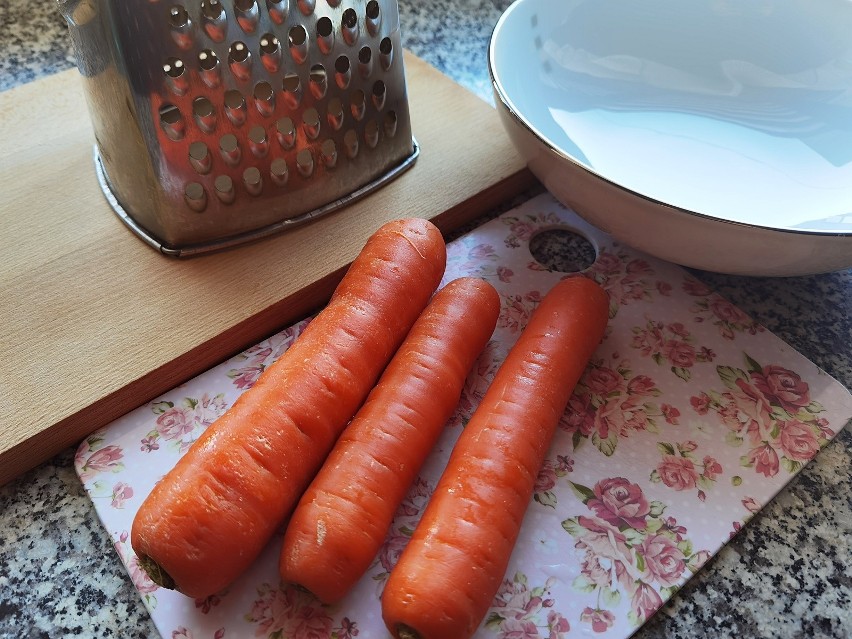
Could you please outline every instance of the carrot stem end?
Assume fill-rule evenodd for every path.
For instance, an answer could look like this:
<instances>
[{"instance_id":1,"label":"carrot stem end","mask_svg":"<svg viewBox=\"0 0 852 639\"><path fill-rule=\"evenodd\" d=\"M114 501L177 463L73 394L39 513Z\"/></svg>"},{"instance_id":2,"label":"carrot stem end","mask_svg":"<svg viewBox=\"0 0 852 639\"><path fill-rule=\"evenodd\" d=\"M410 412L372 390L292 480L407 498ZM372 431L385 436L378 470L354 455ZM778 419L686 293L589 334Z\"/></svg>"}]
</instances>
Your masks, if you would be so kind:
<instances>
[{"instance_id":1,"label":"carrot stem end","mask_svg":"<svg viewBox=\"0 0 852 639\"><path fill-rule=\"evenodd\" d=\"M149 556L143 555L138 557L138 563L147 574L152 581L162 587L172 590L176 590L176 583L172 577L155 561Z\"/></svg>"}]
</instances>

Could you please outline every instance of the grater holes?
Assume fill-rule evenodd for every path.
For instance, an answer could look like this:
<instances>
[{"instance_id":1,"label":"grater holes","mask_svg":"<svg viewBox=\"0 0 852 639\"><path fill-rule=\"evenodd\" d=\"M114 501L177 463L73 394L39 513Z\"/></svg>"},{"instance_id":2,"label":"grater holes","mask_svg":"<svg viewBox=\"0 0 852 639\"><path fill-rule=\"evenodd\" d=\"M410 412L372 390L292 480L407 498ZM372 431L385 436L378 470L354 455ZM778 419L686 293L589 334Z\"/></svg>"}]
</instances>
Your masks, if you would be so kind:
<instances>
[{"instance_id":1,"label":"grater holes","mask_svg":"<svg viewBox=\"0 0 852 639\"><path fill-rule=\"evenodd\" d=\"M314 168L314 160L310 150L306 148L299 151L296 156L296 166L298 171L302 177L307 178L313 174Z\"/></svg>"},{"instance_id":2,"label":"grater holes","mask_svg":"<svg viewBox=\"0 0 852 639\"><path fill-rule=\"evenodd\" d=\"M267 155L269 147L267 135L264 127L258 125L251 128L248 135L249 147L254 156L261 158Z\"/></svg>"},{"instance_id":3,"label":"grater holes","mask_svg":"<svg viewBox=\"0 0 852 639\"><path fill-rule=\"evenodd\" d=\"M174 29L183 29L191 25L189 15L185 8L181 5L175 5L169 9L169 24Z\"/></svg>"},{"instance_id":4,"label":"grater holes","mask_svg":"<svg viewBox=\"0 0 852 639\"><path fill-rule=\"evenodd\" d=\"M341 32L346 43L351 46L355 44L359 36L359 30L357 14L353 8L348 8L343 12L341 22Z\"/></svg>"},{"instance_id":5,"label":"grater holes","mask_svg":"<svg viewBox=\"0 0 852 639\"><path fill-rule=\"evenodd\" d=\"M276 136L281 146L285 149L289 149L294 146L296 139L296 132L294 123L292 119L288 117L282 117L276 123Z\"/></svg>"},{"instance_id":6,"label":"grater holes","mask_svg":"<svg viewBox=\"0 0 852 639\"><path fill-rule=\"evenodd\" d=\"M289 50L294 61L298 64L304 63L308 56L308 35L304 25L296 25L289 30L288 35Z\"/></svg>"},{"instance_id":7,"label":"grater holes","mask_svg":"<svg viewBox=\"0 0 852 639\"><path fill-rule=\"evenodd\" d=\"M240 162L241 156L241 151L237 137L233 134L224 134L220 139L219 145L220 155L228 166L235 166Z\"/></svg>"},{"instance_id":8,"label":"grater holes","mask_svg":"<svg viewBox=\"0 0 852 639\"><path fill-rule=\"evenodd\" d=\"M369 0L366 6L365 14L366 18L365 23L368 31L371 36L376 36L379 30L381 23L381 13L379 4L377 0Z\"/></svg>"},{"instance_id":9,"label":"grater holes","mask_svg":"<svg viewBox=\"0 0 852 639\"><path fill-rule=\"evenodd\" d=\"M320 149L320 157L323 164L327 169L332 169L336 166L337 160L337 147L333 140L327 139L322 142Z\"/></svg>"},{"instance_id":10,"label":"grater holes","mask_svg":"<svg viewBox=\"0 0 852 639\"><path fill-rule=\"evenodd\" d=\"M301 102L302 95L303 94L300 77L294 73L288 73L283 79L282 83L283 97L285 104L291 109L297 108Z\"/></svg>"},{"instance_id":11,"label":"grater holes","mask_svg":"<svg viewBox=\"0 0 852 639\"><path fill-rule=\"evenodd\" d=\"M247 81L251 75L251 53L245 43L236 40L229 48L229 66L233 75L240 81Z\"/></svg>"},{"instance_id":12,"label":"grater holes","mask_svg":"<svg viewBox=\"0 0 852 639\"><path fill-rule=\"evenodd\" d=\"M198 173L203 175L209 173L212 165L212 157L207 146L203 142L197 141L190 144L188 152L188 156L190 164Z\"/></svg>"},{"instance_id":13,"label":"grater holes","mask_svg":"<svg viewBox=\"0 0 852 639\"><path fill-rule=\"evenodd\" d=\"M169 57L162 67L165 75L166 83L170 91L176 95L181 96L185 95L189 87L186 70L183 61L178 58Z\"/></svg>"},{"instance_id":14,"label":"grater holes","mask_svg":"<svg viewBox=\"0 0 852 639\"><path fill-rule=\"evenodd\" d=\"M309 76L309 85L312 95L318 100L322 98L326 95L328 86L327 72L323 65L319 64L315 64L311 68Z\"/></svg>"},{"instance_id":15,"label":"grater holes","mask_svg":"<svg viewBox=\"0 0 852 639\"><path fill-rule=\"evenodd\" d=\"M202 185L197 182L190 182L185 186L184 193L184 197L185 201L190 208L197 212L201 212L205 210L207 203L207 198L206 193Z\"/></svg>"},{"instance_id":16,"label":"grater holes","mask_svg":"<svg viewBox=\"0 0 852 639\"><path fill-rule=\"evenodd\" d=\"M279 68L281 60L281 49L279 40L272 34L265 34L260 38L259 43L260 55L262 63L269 73L275 73Z\"/></svg>"},{"instance_id":17,"label":"grater holes","mask_svg":"<svg viewBox=\"0 0 852 639\"><path fill-rule=\"evenodd\" d=\"M227 28L227 21L224 8L220 0L202 0L201 5L201 9L203 28L208 37L217 42L221 42L225 39Z\"/></svg>"},{"instance_id":18,"label":"grater holes","mask_svg":"<svg viewBox=\"0 0 852 639\"><path fill-rule=\"evenodd\" d=\"M373 85L372 90L372 102L377 110L381 110L384 108L387 92L386 84L381 80L377 80Z\"/></svg>"},{"instance_id":19,"label":"grater holes","mask_svg":"<svg viewBox=\"0 0 852 639\"><path fill-rule=\"evenodd\" d=\"M257 27L259 19L259 8L255 0L234 0L234 10L237 21L242 30L246 33L253 33Z\"/></svg>"},{"instance_id":20,"label":"grater holes","mask_svg":"<svg viewBox=\"0 0 852 639\"><path fill-rule=\"evenodd\" d=\"M189 49L192 45L192 23L188 13L184 7L180 5L175 5L169 9L169 22L171 35L175 43L182 49Z\"/></svg>"},{"instance_id":21,"label":"grater holes","mask_svg":"<svg viewBox=\"0 0 852 639\"><path fill-rule=\"evenodd\" d=\"M334 43L334 29L331 19L327 17L322 17L317 22L316 28L317 30L317 43L320 50L323 54L327 54L332 50Z\"/></svg>"},{"instance_id":22,"label":"grater holes","mask_svg":"<svg viewBox=\"0 0 852 639\"><path fill-rule=\"evenodd\" d=\"M352 92L350 99L350 108L353 118L357 121L361 121L364 116L366 108L366 99L364 91L360 89L357 89Z\"/></svg>"},{"instance_id":23,"label":"grater holes","mask_svg":"<svg viewBox=\"0 0 852 639\"><path fill-rule=\"evenodd\" d=\"M246 119L246 105L244 97L238 90L231 89L225 92L224 96L225 112L229 120L236 126L242 125Z\"/></svg>"},{"instance_id":24,"label":"grater holes","mask_svg":"<svg viewBox=\"0 0 852 639\"><path fill-rule=\"evenodd\" d=\"M176 141L181 139L185 136L186 126L185 121L181 112L176 106L166 103L159 108L158 113L160 125L167 136L172 140Z\"/></svg>"},{"instance_id":25,"label":"grater holes","mask_svg":"<svg viewBox=\"0 0 852 639\"><path fill-rule=\"evenodd\" d=\"M377 146L379 138L379 126L375 120L371 120L365 125L364 138L368 147L373 148Z\"/></svg>"},{"instance_id":26,"label":"grater holes","mask_svg":"<svg viewBox=\"0 0 852 639\"><path fill-rule=\"evenodd\" d=\"M207 98L202 96L193 100L192 107L193 113L196 123L200 129L207 133L211 133L215 130L216 122L216 114L215 109L211 101Z\"/></svg>"},{"instance_id":27,"label":"grater holes","mask_svg":"<svg viewBox=\"0 0 852 639\"><path fill-rule=\"evenodd\" d=\"M297 0L297 5L301 13L306 16L311 15L314 11L316 3L315 0Z\"/></svg>"},{"instance_id":28,"label":"grater holes","mask_svg":"<svg viewBox=\"0 0 852 639\"><path fill-rule=\"evenodd\" d=\"M203 83L210 88L217 88L221 81L220 65L218 57L214 51L207 49L201 51L198 55L198 60L199 74Z\"/></svg>"},{"instance_id":29,"label":"grater holes","mask_svg":"<svg viewBox=\"0 0 852 639\"><path fill-rule=\"evenodd\" d=\"M253 94L256 108L260 114L266 117L271 116L275 108L275 93L272 87L269 83L264 81L256 84L254 88Z\"/></svg>"},{"instance_id":30,"label":"grater holes","mask_svg":"<svg viewBox=\"0 0 852 639\"><path fill-rule=\"evenodd\" d=\"M289 170L286 161L282 158L275 158L270 164L270 177L273 183L279 186L285 186L289 177Z\"/></svg>"},{"instance_id":31,"label":"grater holes","mask_svg":"<svg viewBox=\"0 0 852 639\"><path fill-rule=\"evenodd\" d=\"M303 128L307 137L312 140L316 139L318 137L320 130L320 118L318 112L313 106L304 111L303 118Z\"/></svg>"},{"instance_id":32,"label":"grater holes","mask_svg":"<svg viewBox=\"0 0 852 639\"><path fill-rule=\"evenodd\" d=\"M287 17L288 13L288 0L266 0L266 4L269 15L274 24L279 25L283 24Z\"/></svg>"},{"instance_id":33,"label":"grater holes","mask_svg":"<svg viewBox=\"0 0 852 639\"><path fill-rule=\"evenodd\" d=\"M383 121L383 126L385 134L388 138L393 138L396 134L398 123L398 118L396 112L390 109L385 115Z\"/></svg>"},{"instance_id":34,"label":"grater holes","mask_svg":"<svg viewBox=\"0 0 852 639\"><path fill-rule=\"evenodd\" d=\"M362 78L366 78L371 75L373 66L373 60L372 49L368 46L364 46L359 50L358 57L358 61L359 73Z\"/></svg>"},{"instance_id":35,"label":"grater holes","mask_svg":"<svg viewBox=\"0 0 852 639\"><path fill-rule=\"evenodd\" d=\"M353 159L358 156L359 146L358 136L355 131L350 129L346 131L343 138L344 146L344 150L348 158Z\"/></svg>"},{"instance_id":36,"label":"grater holes","mask_svg":"<svg viewBox=\"0 0 852 639\"><path fill-rule=\"evenodd\" d=\"M345 55L340 55L335 61L335 82L340 89L347 89L351 80L351 64L349 58Z\"/></svg>"},{"instance_id":37,"label":"grater holes","mask_svg":"<svg viewBox=\"0 0 852 639\"><path fill-rule=\"evenodd\" d=\"M342 101L338 97L334 97L328 102L327 119L332 129L336 131L340 129L342 125L344 116Z\"/></svg>"},{"instance_id":38,"label":"grater holes","mask_svg":"<svg viewBox=\"0 0 852 639\"><path fill-rule=\"evenodd\" d=\"M380 63L382 67L386 72L389 69L393 62L394 49L392 41L389 37L386 37L381 40L379 45Z\"/></svg>"},{"instance_id":39,"label":"grater holes","mask_svg":"<svg viewBox=\"0 0 852 639\"><path fill-rule=\"evenodd\" d=\"M263 187L262 175L257 167L247 167L243 173L243 184L250 195L256 196L261 194Z\"/></svg>"},{"instance_id":40,"label":"grater holes","mask_svg":"<svg viewBox=\"0 0 852 639\"><path fill-rule=\"evenodd\" d=\"M232 178L227 175L218 175L214 181L214 191L218 199L225 204L231 204L235 199L235 191Z\"/></svg>"}]
</instances>

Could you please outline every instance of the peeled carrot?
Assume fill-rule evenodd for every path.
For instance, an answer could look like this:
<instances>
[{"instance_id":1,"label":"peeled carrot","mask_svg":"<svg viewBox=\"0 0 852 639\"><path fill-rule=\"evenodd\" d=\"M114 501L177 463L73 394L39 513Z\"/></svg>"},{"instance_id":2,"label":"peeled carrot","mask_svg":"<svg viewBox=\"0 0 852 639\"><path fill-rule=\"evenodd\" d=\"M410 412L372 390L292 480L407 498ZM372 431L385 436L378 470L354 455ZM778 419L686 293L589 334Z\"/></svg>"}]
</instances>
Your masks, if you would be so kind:
<instances>
[{"instance_id":1,"label":"peeled carrot","mask_svg":"<svg viewBox=\"0 0 852 639\"><path fill-rule=\"evenodd\" d=\"M456 407L468 373L494 331L500 307L499 295L489 283L476 278L459 278L443 287L424 311L366 401L341 436L316 477L302 497L287 526L280 561L280 574L285 581L300 585L328 604L343 598L366 571L385 539L394 515Z\"/></svg>"},{"instance_id":2,"label":"peeled carrot","mask_svg":"<svg viewBox=\"0 0 852 639\"><path fill-rule=\"evenodd\" d=\"M387 222L370 238L341 281L327 306L311 321L300 336L222 416L213 423L148 496L134 519L130 540L143 568L155 582L196 598L218 593L250 565L297 503L339 435L362 403L441 281L446 263L446 246L437 228L426 220L412 219Z\"/></svg>"},{"instance_id":3,"label":"peeled carrot","mask_svg":"<svg viewBox=\"0 0 852 639\"><path fill-rule=\"evenodd\" d=\"M491 383L482 400L461 435L421 519L388 580L382 595L382 615L389 630L396 639L467 639L477 630L502 582L543 460L558 422L578 380L603 336L608 316L608 297L593 280L575 276L557 284L543 299Z\"/></svg>"}]
</instances>

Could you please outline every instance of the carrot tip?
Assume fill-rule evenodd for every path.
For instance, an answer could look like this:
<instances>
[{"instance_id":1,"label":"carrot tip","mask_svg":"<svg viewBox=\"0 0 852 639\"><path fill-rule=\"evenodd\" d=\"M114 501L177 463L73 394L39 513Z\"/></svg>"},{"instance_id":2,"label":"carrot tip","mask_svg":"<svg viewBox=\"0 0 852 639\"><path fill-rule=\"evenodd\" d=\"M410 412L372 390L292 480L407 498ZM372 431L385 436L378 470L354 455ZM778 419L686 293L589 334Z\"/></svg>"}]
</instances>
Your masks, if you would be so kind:
<instances>
[{"instance_id":1,"label":"carrot tip","mask_svg":"<svg viewBox=\"0 0 852 639\"><path fill-rule=\"evenodd\" d=\"M396 627L396 632L399 639L421 639L421 635L418 631L405 624L399 623Z\"/></svg>"},{"instance_id":2,"label":"carrot tip","mask_svg":"<svg viewBox=\"0 0 852 639\"><path fill-rule=\"evenodd\" d=\"M142 555L138 557L138 562L140 566L147 574L152 581L162 587L172 590L176 590L176 583L172 577L155 561L150 557L146 555Z\"/></svg>"}]
</instances>

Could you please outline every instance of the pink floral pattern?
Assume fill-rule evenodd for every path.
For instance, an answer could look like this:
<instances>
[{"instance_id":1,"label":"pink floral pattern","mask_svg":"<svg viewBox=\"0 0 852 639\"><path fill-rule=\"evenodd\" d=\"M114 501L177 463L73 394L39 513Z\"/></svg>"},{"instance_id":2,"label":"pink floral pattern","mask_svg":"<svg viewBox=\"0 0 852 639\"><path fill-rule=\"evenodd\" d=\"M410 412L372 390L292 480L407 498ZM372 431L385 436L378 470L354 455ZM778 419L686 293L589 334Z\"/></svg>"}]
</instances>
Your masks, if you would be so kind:
<instances>
[{"instance_id":1,"label":"pink floral pattern","mask_svg":"<svg viewBox=\"0 0 852 639\"><path fill-rule=\"evenodd\" d=\"M610 363L598 358L590 363L571 397L568 408L560 423L560 427L573 435L574 449L587 437L606 456L614 455L619 439L628 438L630 434L646 431L659 433L659 418L673 425L679 413L670 407L665 412L653 399L661 394L653 379L646 375L634 373L629 360L621 360Z\"/></svg>"},{"instance_id":2,"label":"pink floral pattern","mask_svg":"<svg viewBox=\"0 0 852 639\"><path fill-rule=\"evenodd\" d=\"M835 434L821 414L824 406L810 397L810 386L797 373L777 364L763 366L745 353L746 368L719 366L716 371L726 390L710 390L691 397L692 408L700 415L716 414L727 430L726 440L729 445L748 449L740 458L741 465L767 477L776 476L782 467L789 473L795 473L820 450Z\"/></svg>"},{"instance_id":3,"label":"pink floral pattern","mask_svg":"<svg viewBox=\"0 0 852 639\"><path fill-rule=\"evenodd\" d=\"M727 300L712 291L705 285L687 274L683 280L682 289L687 294L696 298L690 309L693 314L695 322L708 322L717 328L720 335L726 340L734 340L738 333L754 335L765 330L763 326L758 324L742 311Z\"/></svg>"},{"instance_id":4,"label":"pink floral pattern","mask_svg":"<svg viewBox=\"0 0 852 639\"><path fill-rule=\"evenodd\" d=\"M398 511L381 550L351 595L335 606L323 606L306 593L280 585L277 571L281 537L277 534L246 574L220 594L195 600L155 585L141 569L127 538L136 511L150 490L212 422L278 358L308 325L308 320L297 323L85 438L76 451L75 468L134 585L161 635L173 639L315 638L358 639L387 636L380 614L380 597L386 580L412 533L458 437L541 297L565 275L530 261L529 239L548 229L573 231L588 238L599 252L595 264L582 274L601 283L610 295L610 325L604 339L576 387L537 476L531 503L502 585L474 639L568 639L579 636L626 639L768 501L852 416L852 399L844 388L679 267L649 258L620 245L545 195L480 227L449 245L445 281L469 274L492 282L502 297L501 322L468 378L457 410Z\"/></svg>"},{"instance_id":5,"label":"pink floral pattern","mask_svg":"<svg viewBox=\"0 0 852 639\"><path fill-rule=\"evenodd\" d=\"M245 614L245 619L255 625L254 637L262 637L266 639L283 639L293 637L304 639L351 639L358 635L357 623L345 617L337 624L329 612L328 607L321 604L311 595L293 587L264 583L257 590L257 596L249 612Z\"/></svg>"},{"instance_id":6,"label":"pink floral pattern","mask_svg":"<svg viewBox=\"0 0 852 639\"><path fill-rule=\"evenodd\" d=\"M486 618L485 627L492 630L503 639L562 639L570 630L570 623L560 612L554 609L555 602L550 591L557 579L551 577L541 586L529 587L527 574L517 573L510 579L505 579L496 595L490 611Z\"/></svg>"},{"instance_id":7,"label":"pink floral pattern","mask_svg":"<svg viewBox=\"0 0 852 639\"><path fill-rule=\"evenodd\" d=\"M713 487L718 477L723 471L721 464L712 456L705 455L699 460L695 454L698 445L692 440L684 442L659 442L657 446L662 455L662 459L650 475L650 480L656 483L660 482L671 489L678 491L685 491L696 490L698 499L704 502L706 498L706 491Z\"/></svg>"},{"instance_id":8,"label":"pink floral pattern","mask_svg":"<svg viewBox=\"0 0 852 639\"><path fill-rule=\"evenodd\" d=\"M180 453L185 452L203 431L228 409L222 392L212 397L206 394L199 398L184 397L180 403L176 405L170 401L153 402L151 409L157 416L154 429L148 432L141 442L141 450L147 452L159 450L161 440L178 449Z\"/></svg>"},{"instance_id":9,"label":"pink floral pattern","mask_svg":"<svg viewBox=\"0 0 852 639\"><path fill-rule=\"evenodd\" d=\"M580 616L580 622L590 624L594 632L605 632L616 622L614 610L624 598L630 602L628 617L631 624L638 625L650 616L663 602L661 594L669 595L691 573L695 572L711 556L707 550L696 551L687 537L687 529L671 517L663 517L667 506L662 502L648 500L640 486L622 477L604 478L591 489L579 484L572 484L573 489L593 515L583 514L564 520L561 525L574 539L574 546L580 557L580 574L574 581L574 588L580 592L595 593L595 607L586 607Z\"/></svg>"},{"instance_id":10,"label":"pink floral pattern","mask_svg":"<svg viewBox=\"0 0 852 639\"><path fill-rule=\"evenodd\" d=\"M685 381L689 381L691 374L690 369L697 363L712 362L715 357L713 350L705 346L697 347L693 337L681 322L673 322L665 323L649 319L644 326L633 328L633 340L631 345L644 356L649 357L658 365L667 365L673 373Z\"/></svg>"},{"instance_id":11,"label":"pink floral pattern","mask_svg":"<svg viewBox=\"0 0 852 639\"><path fill-rule=\"evenodd\" d=\"M610 316L614 317L621 306L641 301L651 301L656 294L667 298L672 290L670 285L656 278L655 271L647 259L636 256L626 249L615 246L601 249L595 262L588 270L588 275L602 286L610 296Z\"/></svg>"}]
</instances>

